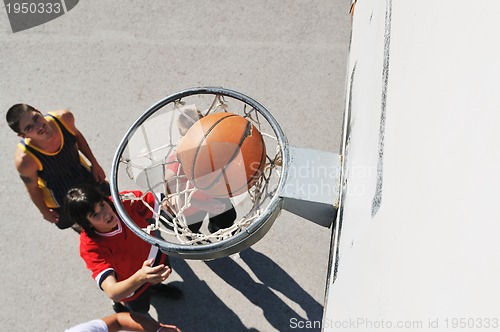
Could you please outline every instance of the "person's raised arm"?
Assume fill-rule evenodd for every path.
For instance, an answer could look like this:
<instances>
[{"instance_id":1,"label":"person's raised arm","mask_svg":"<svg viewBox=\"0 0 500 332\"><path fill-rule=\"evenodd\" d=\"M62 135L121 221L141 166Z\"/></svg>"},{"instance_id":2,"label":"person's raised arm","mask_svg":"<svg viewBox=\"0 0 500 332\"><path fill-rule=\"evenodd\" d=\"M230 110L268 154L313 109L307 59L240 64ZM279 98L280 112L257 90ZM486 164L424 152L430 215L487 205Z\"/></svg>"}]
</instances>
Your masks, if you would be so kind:
<instances>
[{"instance_id":1,"label":"person's raised arm","mask_svg":"<svg viewBox=\"0 0 500 332\"><path fill-rule=\"evenodd\" d=\"M152 267L154 259L150 259L145 261L139 270L127 279L121 281L117 281L115 275L113 274L108 275L101 283L101 287L108 296L110 298L115 301L120 301L127 297L140 287L146 283L157 284L167 279L171 272L171 268L162 264Z\"/></svg>"},{"instance_id":2,"label":"person's raised arm","mask_svg":"<svg viewBox=\"0 0 500 332\"><path fill-rule=\"evenodd\" d=\"M68 110L65 110L57 112L66 125L74 134L77 140L78 149L81 151L84 156L88 159L91 164L94 177L98 183L101 183L105 180L106 176L104 171L96 159L87 141L81 132L76 128L75 124L75 120L73 114Z\"/></svg>"},{"instance_id":3,"label":"person's raised arm","mask_svg":"<svg viewBox=\"0 0 500 332\"><path fill-rule=\"evenodd\" d=\"M108 332L117 332L122 330L139 331L167 332L182 332L177 327L173 325L169 325L161 324L152 318L141 314L133 313L118 313L102 318L108 327Z\"/></svg>"}]
</instances>

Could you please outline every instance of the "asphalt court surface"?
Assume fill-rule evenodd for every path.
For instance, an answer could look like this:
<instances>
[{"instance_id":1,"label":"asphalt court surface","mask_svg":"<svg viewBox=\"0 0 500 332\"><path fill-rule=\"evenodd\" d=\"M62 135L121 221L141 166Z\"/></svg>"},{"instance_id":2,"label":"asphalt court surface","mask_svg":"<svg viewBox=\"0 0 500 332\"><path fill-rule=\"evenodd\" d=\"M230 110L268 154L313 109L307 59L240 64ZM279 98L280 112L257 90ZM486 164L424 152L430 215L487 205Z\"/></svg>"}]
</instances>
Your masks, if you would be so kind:
<instances>
[{"instance_id":1,"label":"asphalt court surface","mask_svg":"<svg viewBox=\"0 0 500 332\"><path fill-rule=\"evenodd\" d=\"M109 176L112 159L119 142L130 125L150 106L167 95L195 86L220 86L244 93L266 106L279 122L291 145L335 152L339 151L345 96L345 74L350 31L349 1L314 0L292 0L285 2L253 1L251 5L244 1L81 1L68 13L43 25L13 34L6 14L0 10L0 61L2 72L0 83L0 108L4 112L18 101L32 104L43 112L68 107L75 115L76 125L87 139L95 155ZM184 291L185 299L175 302L154 297L150 314L162 322L176 324L184 331L294 331L292 322L321 319L322 314L330 244L330 230L283 211L267 235L259 242L236 257L207 262L172 259L174 272L170 279ZM1 197L0 260L3 272L0 276L0 330L5 331L61 331L70 326L112 313L110 301L96 286L78 253L78 235L71 230L61 231L44 220L31 202L15 169L12 158L18 139L3 120L0 124Z\"/></svg>"}]
</instances>

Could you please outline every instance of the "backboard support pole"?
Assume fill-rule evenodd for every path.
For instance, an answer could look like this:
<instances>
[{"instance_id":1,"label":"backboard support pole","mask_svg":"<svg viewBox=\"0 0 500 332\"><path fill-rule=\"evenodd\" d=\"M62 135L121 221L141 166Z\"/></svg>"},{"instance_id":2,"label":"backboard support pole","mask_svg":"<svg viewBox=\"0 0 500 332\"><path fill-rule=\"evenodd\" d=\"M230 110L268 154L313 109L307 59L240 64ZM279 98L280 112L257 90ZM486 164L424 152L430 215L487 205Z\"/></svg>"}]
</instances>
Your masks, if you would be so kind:
<instances>
[{"instance_id":1,"label":"backboard support pole","mask_svg":"<svg viewBox=\"0 0 500 332\"><path fill-rule=\"evenodd\" d=\"M335 153L289 146L290 158L289 166L287 164L288 172L283 191L280 195L283 199L283 209L308 220L325 227L330 227L336 218L339 204L340 182L340 174L341 156Z\"/></svg>"}]
</instances>

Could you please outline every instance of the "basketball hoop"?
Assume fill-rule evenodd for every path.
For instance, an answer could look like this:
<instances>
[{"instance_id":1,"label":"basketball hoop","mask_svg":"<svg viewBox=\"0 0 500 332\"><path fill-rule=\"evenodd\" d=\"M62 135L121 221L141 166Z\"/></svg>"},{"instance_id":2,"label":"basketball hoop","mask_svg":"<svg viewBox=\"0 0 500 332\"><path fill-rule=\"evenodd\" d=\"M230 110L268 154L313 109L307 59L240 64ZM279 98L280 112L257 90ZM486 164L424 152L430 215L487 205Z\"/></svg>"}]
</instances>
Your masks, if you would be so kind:
<instances>
[{"instance_id":1,"label":"basketball hoop","mask_svg":"<svg viewBox=\"0 0 500 332\"><path fill-rule=\"evenodd\" d=\"M289 162L289 150L287 140L278 123L267 109L256 101L238 92L222 88L206 87L185 90L167 97L152 106L134 122L121 141L113 158L111 174L111 192L117 212L126 225L143 240L158 247L167 254L187 259L215 259L236 253L256 243L267 233L282 209L283 199L280 194L283 190ZM184 172L182 164L177 158L176 151L182 132L179 118L191 114L198 114L202 117L217 113L229 113L238 115L249 121L260 133L265 144L265 163L257 179L252 179L247 190L237 196L231 195L227 200L234 209L236 216L233 223L224 228L212 229L206 228L212 221L214 214L195 208L203 193ZM139 227L127 213L122 204L122 200L135 200L134 204L143 204L144 208L152 212L154 217L146 229ZM142 199L148 193L153 193L157 199L153 207ZM143 196L138 197L121 193L130 190L142 191ZM201 228L193 231L193 217L192 210L196 211L196 222L201 224Z\"/></svg>"}]
</instances>

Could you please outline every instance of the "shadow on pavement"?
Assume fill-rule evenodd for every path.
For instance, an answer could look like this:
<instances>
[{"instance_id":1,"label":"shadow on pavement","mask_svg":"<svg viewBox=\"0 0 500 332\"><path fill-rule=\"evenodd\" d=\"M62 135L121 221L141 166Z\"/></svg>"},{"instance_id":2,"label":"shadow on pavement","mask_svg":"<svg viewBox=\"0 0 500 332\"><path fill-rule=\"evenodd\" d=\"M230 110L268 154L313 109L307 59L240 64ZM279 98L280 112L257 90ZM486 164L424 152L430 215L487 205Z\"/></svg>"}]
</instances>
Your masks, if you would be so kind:
<instances>
[{"instance_id":1,"label":"shadow on pavement","mask_svg":"<svg viewBox=\"0 0 500 332\"><path fill-rule=\"evenodd\" d=\"M261 282L256 282L236 261L228 257L205 262L209 268L228 284L237 290L256 306L261 308L265 319L278 331L297 330L292 327L291 322L294 318L298 321L321 321L324 308L302 288L287 272L265 255L250 248L239 253L241 258ZM172 263L175 270L184 280L181 287L185 295L182 300L173 302L156 297L152 298L152 305L156 308L159 320L166 323L176 324L184 331L219 331L223 332L256 331L245 327L239 317L226 305L217 296L204 281L200 280L185 261L173 258ZM278 292L297 304L303 309L308 317L303 317L296 312L277 295L274 291Z\"/></svg>"},{"instance_id":2,"label":"shadow on pavement","mask_svg":"<svg viewBox=\"0 0 500 332\"><path fill-rule=\"evenodd\" d=\"M306 312L308 320L321 320L323 315L323 306L319 303L308 293L287 273L278 265L267 256L250 248L240 253L240 256L263 284L285 295L287 298L296 303Z\"/></svg>"},{"instance_id":3,"label":"shadow on pavement","mask_svg":"<svg viewBox=\"0 0 500 332\"><path fill-rule=\"evenodd\" d=\"M183 279L183 283L175 282L169 283L180 287L184 293L184 298L178 301L170 301L153 295L151 303L157 311L159 321L168 324L173 324L178 326L183 331L258 331L254 329L247 329L243 324L238 316L226 305L222 302L206 283L198 277L184 260L170 257L173 268Z\"/></svg>"},{"instance_id":4,"label":"shadow on pavement","mask_svg":"<svg viewBox=\"0 0 500 332\"><path fill-rule=\"evenodd\" d=\"M231 258L227 258L206 262L210 268L230 285L242 293L251 302L262 309L265 318L276 330L281 331L294 330L291 325L291 321L294 317L297 321L312 320L321 320L323 310L322 306L303 290L301 286L294 280L280 267L273 261L263 254L250 248L240 252L240 257L248 266L262 283L255 282L246 271ZM289 299L298 304L307 313L307 318L302 317L273 292L273 290L279 292Z\"/></svg>"}]
</instances>

